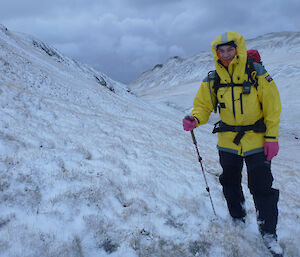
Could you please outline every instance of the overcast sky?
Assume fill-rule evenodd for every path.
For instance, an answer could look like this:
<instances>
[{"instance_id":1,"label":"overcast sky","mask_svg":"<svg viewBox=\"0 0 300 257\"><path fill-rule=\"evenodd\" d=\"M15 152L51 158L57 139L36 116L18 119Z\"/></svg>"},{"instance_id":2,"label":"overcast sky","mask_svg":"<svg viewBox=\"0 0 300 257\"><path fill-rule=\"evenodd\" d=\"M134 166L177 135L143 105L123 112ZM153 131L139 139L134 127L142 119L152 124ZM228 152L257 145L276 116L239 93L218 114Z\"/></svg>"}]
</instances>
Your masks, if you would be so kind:
<instances>
[{"instance_id":1,"label":"overcast sky","mask_svg":"<svg viewBox=\"0 0 300 257\"><path fill-rule=\"evenodd\" d=\"M271 32L288 31L300 31L300 0L253 0L249 1L237 0L218 1L214 0L205 1L201 0L46 0L0 0L0 23L11 30L30 34L50 44L67 55L80 61L91 65L115 80L126 83L135 79L143 72L150 69L158 63L163 63L172 56L190 57L202 51L210 51L210 42L225 31L236 31L242 34L247 39Z\"/></svg>"}]
</instances>

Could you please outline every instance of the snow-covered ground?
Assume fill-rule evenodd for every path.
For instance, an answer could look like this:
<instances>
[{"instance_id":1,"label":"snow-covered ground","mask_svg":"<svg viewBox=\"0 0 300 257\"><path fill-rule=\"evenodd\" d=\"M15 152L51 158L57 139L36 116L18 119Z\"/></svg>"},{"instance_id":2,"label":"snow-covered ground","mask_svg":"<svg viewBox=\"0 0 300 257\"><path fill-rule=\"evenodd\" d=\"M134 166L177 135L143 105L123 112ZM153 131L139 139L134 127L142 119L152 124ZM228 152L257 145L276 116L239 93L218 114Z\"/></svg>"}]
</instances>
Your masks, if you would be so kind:
<instances>
[{"instance_id":1,"label":"snow-covered ground","mask_svg":"<svg viewBox=\"0 0 300 257\"><path fill-rule=\"evenodd\" d=\"M0 256L7 257L67 256L157 257L176 256L180 257L199 256L219 257L240 256L269 256L261 240L256 227L255 210L245 182L244 187L247 200L248 219L244 228L234 226L229 217L217 176L220 172L215 146L217 140L211 133L210 124L196 131L200 151L218 218L214 217L190 134L183 131L181 122L184 112L159 101L149 102L138 98L129 92L126 86L112 80L105 75L66 57L50 46L28 36L11 32L1 25L0 30L0 236ZM297 122L293 115L299 115L299 102L291 88L296 89L300 61L291 68L285 63L283 69L290 69L296 77L285 75L289 83L277 76L274 80L279 82L283 97L292 97L288 103L293 109L283 122L291 130L283 131L280 155L274 162L275 185L281 189L280 213L278 229L279 239L286 252L286 256L300 256L299 244L300 239L299 176L299 141L294 138L298 132L296 124L288 126L287 121ZM181 102L169 102L176 107ZM193 98L186 94L186 102ZM190 108L189 103L181 107Z\"/></svg>"}]
</instances>

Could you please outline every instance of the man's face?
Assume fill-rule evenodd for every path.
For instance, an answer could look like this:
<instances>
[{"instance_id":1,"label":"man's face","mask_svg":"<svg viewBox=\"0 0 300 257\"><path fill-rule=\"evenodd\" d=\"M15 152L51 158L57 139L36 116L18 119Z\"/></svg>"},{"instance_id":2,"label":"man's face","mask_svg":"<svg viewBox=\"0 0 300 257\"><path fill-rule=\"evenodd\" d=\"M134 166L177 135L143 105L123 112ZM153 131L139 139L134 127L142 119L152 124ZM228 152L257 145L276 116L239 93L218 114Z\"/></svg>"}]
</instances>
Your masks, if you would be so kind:
<instances>
[{"instance_id":1,"label":"man's face","mask_svg":"<svg viewBox=\"0 0 300 257\"><path fill-rule=\"evenodd\" d=\"M224 45L217 48L219 49L217 50L219 54L219 56L223 59L227 61L229 61L233 59L235 55L235 49L236 51L235 47L228 45Z\"/></svg>"}]
</instances>

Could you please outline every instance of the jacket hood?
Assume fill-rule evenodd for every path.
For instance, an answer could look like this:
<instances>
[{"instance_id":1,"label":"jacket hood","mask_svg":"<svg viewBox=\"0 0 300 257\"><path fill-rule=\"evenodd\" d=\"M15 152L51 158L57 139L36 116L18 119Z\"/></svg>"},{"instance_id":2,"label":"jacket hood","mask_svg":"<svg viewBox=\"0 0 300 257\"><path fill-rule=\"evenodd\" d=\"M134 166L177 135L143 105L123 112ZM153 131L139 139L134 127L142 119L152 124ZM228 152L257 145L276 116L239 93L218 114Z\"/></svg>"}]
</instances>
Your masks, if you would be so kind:
<instances>
[{"instance_id":1,"label":"jacket hood","mask_svg":"<svg viewBox=\"0 0 300 257\"><path fill-rule=\"evenodd\" d=\"M226 32L215 39L211 44L216 70L220 77L223 83L229 83L231 81L230 74L234 83L241 83L245 78L245 70L247 59L247 53L245 41L242 35L241 35L236 32ZM238 50L236 55L228 67L228 73L226 70L219 62L219 58L217 55L217 46L223 44L227 43L233 41L237 45L236 49Z\"/></svg>"}]
</instances>

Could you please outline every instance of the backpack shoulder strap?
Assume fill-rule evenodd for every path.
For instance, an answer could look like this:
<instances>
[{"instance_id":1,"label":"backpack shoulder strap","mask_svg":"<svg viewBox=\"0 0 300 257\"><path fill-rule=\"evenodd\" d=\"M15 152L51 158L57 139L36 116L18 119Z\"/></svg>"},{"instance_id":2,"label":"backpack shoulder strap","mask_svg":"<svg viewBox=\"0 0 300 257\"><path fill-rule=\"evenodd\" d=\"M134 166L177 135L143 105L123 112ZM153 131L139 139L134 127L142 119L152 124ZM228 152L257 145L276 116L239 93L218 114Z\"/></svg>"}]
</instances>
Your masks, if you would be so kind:
<instances>
[{"instance_id":1,"label":"backpack shoulder strap","mask_svg":"<svg viewBox=\"0 0 300 257\"><path fill-rule=\"evenodd\" d=\"M254 60L253 58L249 58L248 56L246 64L246 71L248 75L250 75L255 71L256 72L254 65ZM250 76L250 77L251 78L253 76Z\"/></svg>"},{"instance_id":2,"label":"backpack shoulder strap","mask_svg":"<svg viewBox=\"0 0 300 257\"><path fill-rule=\"evenodd\" d=\"M248 78L251 84L257 88L258 84L257 77L257 72L255 68L254 63L255 63L253 58L249 58L248 56L246 64L246 73L248 74Z\"/></svg>"},{"instance_id":3,"label":"backpack shoulder strap","mask_svg":"<svg viewBox=\"0 0 300 257\"><path fill-rule=\"evenodd\" d=\"M216 95L217 95L218 90L220 87L220 78L217 72L215 70L214 79L214 83L213 88Z\"/></svg>"},{"instance_id":4,"label":"backpack shoulder strap","mask_svg":"<svg viewBox=\"0 0 300 257\"><path fill-rule=\"evenodd\" d=\"M204 80L204 82L209 82L209 84L212 80L213 82L213 88L216 95L217 95L217 92L220 86L220 78L217 72L215 71L217 70L211 70L213 71L209 71L207 76Z\"/></svg>"},{"instance_id":5,"label":"backpack shoulder strap","mask_svg":"<svg viewBox=\"0 0 300 257\"><path fill-rule=\"evenodd\" d=\"M220 78L216 71L217 70L211 70L213 71L209 71L207 77L202 81L207 82L209 83L213 81L213 88L215 93L217 94L217 92L219 88L220 82Z\"/></svg>"},{"instance_id":6,"label":"backpack shoulder strap","mask_svg":"<svg viewBox=\"0 0 300 257\"><path fill-rule=\"evenodd\" d=\"M267 72L263 65L260 64L256 62L254 62L253 58L249 58L248 56L246 66L246 72L248 75L250 81L252 85L254 85L256 89L258 85L257 75L258 76L260 76L266 73Z\"/></svg>"},{"instance_id":7,"label":"backpack shoulder strap","mask_svg":"<svg viewBox=\"0 0 300 257\"><path fill-rule=\"evenodd\" d=\"M216 71L217 70L211 70L213 71L209 71L207 77L202 81L204 82L208 82L208 84L211 100L213 107L213 109L216 114L217 110L217 106L218 102L214 103L212 93L211 84L210 84L213 80L214 82L213 86L215 94L217 94L217 91L215 87L217 83L216 81L216 77L219 77Z\"/></svg>"}]
</instances>

